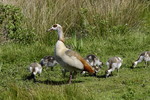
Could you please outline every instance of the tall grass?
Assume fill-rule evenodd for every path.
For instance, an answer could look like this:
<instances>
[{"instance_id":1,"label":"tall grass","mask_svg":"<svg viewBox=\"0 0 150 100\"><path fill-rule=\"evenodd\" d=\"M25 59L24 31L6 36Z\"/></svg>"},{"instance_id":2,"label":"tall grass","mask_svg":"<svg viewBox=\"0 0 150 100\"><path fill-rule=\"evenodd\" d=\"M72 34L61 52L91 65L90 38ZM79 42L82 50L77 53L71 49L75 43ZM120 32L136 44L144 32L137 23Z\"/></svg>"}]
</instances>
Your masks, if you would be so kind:
<instances>
[{"instance_id":1,"label":"tall grass","mask_svg":"<svg viewBox=\"0 0 150 100\"><path fill-rule=\"evenodd\" d=\"M66 34L70 35L70 33L74 32L79 35L84 34L91 34L96 36L113 34L117 33L124 34L132 28L138 27L141 23L142 15L144 11L148 6L150 4L149 1L143 0L98 0L94 1L90 0L41 0L3 0L5 1L0 1L4 4L12 4L18 6L23 9L22 10L23 14L28 18L26 22L24 23L29 27L31 27L35 29L35 33L38 35L39 39L45 39L46 36L47 38L46 32L47 28L51 27L54 23L58 23L62 25Z\"/></svg>"}]
</instances>

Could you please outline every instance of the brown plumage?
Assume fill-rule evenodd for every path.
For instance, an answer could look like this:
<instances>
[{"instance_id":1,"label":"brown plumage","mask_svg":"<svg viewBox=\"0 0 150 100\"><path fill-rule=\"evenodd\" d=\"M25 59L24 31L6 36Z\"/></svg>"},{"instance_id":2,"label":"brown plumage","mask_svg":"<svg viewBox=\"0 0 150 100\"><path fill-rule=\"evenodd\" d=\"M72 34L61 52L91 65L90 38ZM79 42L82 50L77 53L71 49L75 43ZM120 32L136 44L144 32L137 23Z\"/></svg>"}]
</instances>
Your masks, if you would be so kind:
<instances>
[{"instance_id":1,"label":"brown plumage","mask_svg":"<svg viewBox=\"0 0 150 100\"><path fill-rule=\"evenodd\" d=\"M88 71L90 73L94 73L94 71L92 67L87 63L85 59L82 58L84 57L81 57L78 53L71 50L67 50L69 51L66 51L66 54L71 57L73 55L74 56L81 61L84 66L84 71Z\"/></svg>"}]
</instances>

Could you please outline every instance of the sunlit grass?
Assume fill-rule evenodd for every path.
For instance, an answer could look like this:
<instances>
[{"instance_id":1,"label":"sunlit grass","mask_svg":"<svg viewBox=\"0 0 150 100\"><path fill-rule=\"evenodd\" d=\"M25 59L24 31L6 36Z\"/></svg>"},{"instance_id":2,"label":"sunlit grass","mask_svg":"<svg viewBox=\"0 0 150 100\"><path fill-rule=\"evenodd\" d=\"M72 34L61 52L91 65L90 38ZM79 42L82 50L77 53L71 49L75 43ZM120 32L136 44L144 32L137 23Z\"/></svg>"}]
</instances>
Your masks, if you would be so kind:
<instances>
[{"instance_id":1,"label":"sunlit grass","mask_svg":"<svg viewBox=\"0 0 150 100\"><path fill-rule=\"evenodd\" d=\"M149 68L143 68L144 63L140 63L135 69L130 69L132 62L137 59L138 55L143 51L150 51L149 16L149 9L147 9L150 3L146 0L98 0L94 1L90 0L0 0L4 4L11 4L17 6L21 8L24 15L27 18L24 24L28 28L34 30L38 39L33 43L25 45L9 42L3 43L5 44L0 43L0 99L3 100L68 100L150 100L150 79ZM77 52L83 57L89 54L94 54L98 56L104 64L101 71L99 72L97 77L87 76L82 75L78 74L76 79L73 79L73 84L70 85L66 84L69 75L67 72L67 77L64 78L62 74L60 65L56 66L52 72L44 67L41 76L37 76L38 82L35 83L31 80L26 79L30 74L27 68L28 65L33 62L39 62L41 58L45 56L54 54L54 46L57 39L57 35L55 32L47 33L46 30L52 26L55 22L63 26L64 31L66 39L65 41L65 45L73 50ZM123 64L120 70L119 74L115 71L113 76L106 79L103 76L107 67L105 64L108 59L108 58L115 56L120 56L123 60Z\"/></svg>"},{"instance_id":2,"label":"sunlit grass","mask_svg":"<svg viewBox=\"0 0 150 100\"><path fill-rule=\"evenodd\" d=\"M78 50L78 48L74 48L72 38L66 39L66 45L71 46L73 50L79 52L84 58L88 54L94 54L98 56L105 64L108 59L110 57L115 56L119 56L123 58L123 64L118 75L117 72L114 72L114 76L107 78L108 79L103 78L106 69L107 69L106 65L103 66L102 70L98 73L98 77L84 76L79 74L76 79L73 79L73 84L70 85L66 84L68 78L68 73L66 78L63 78L60 65L57 65L54 69L54 71L50 71L50 69L43 68L43 72L41 76L37 76L38 83L35 83L31 80L25 80L28 75L30 75L29 71L27 70L27 66L34 61L39 62L41 58L47 55L53 55L54 45L50 45L48 46L44 44L37 42L33 44L29 45L24 45L12 43L5 44L0 46L1 64L1 71L0 75L1 79L0 85L1 83L0 91L5 91L0 93L0 98L9 100L14 99L33 99L68 100L80 100L78 99L87 100L100 100L107 99L105 100L119 99L123 99L128 100L129 98L136 99L144 99L148 100L150 91L149 92L150 86L147 84L150 82L149 77L149 68L143 68L144 63L140 63L137 68L130 70L131 62L137 59L139 53L146 50L150 49L149 45L150 41L149 39L150 37L149 35L142 35L138 33L133 33L128 35L118 35L107 38L99 37L101 38L92 37L82 38L83 42L83 46L82 50ZM78 45L78 42L80 45L80 41L76 41ZM140 35L133 35L138 34Z\"/></svg>"}]
</instances>

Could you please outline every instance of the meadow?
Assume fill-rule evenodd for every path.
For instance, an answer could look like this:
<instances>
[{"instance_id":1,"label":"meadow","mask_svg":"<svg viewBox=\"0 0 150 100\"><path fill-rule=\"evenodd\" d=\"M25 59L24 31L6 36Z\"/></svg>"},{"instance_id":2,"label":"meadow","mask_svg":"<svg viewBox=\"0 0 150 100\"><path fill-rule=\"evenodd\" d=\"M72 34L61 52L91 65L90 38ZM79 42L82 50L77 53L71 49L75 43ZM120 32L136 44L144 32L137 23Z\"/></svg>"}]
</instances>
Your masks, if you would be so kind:
<instances>
[{"instance_id":1,"label":"meadow","mask_svg":"<svg viewBox=\"0 0 150 100\"><path fill-rule=\"evenodd\" d=\"M18 22L20 26L16 26L21 29L19 34L24 34L17 38L13 38L19 35L13 28L9 28L7 39L3 38L3 29L4 23L2 23L0 30L0 78L0 99L3 100L70 100L150 100L150 75L149 73L150 67L144 67L144 62L138 64L138 65L135 69L131 69L132 62L136 60L141 52L150 50L150 2L147 0L103 0L97 1L79 0L1 0L0 2L4 5L11 5L19 8L24 17L25 17L22 23ZM54 23L59 23L63 27L65 35L65 44L73 50L79 53L84 57L89 54L96 54L104 64L105 64L109 57L118 56L123 59L123 64L118 74L115 70L113 77L105 78L103 77L108 66L104 65L96 77L90 76L86 76L79 74L77 76L70 85L66 83L68 77L63 78L60 65L56 66L53 71L44 67L41 76L37 76L38 82L35 83L31 80L26 79L30 74L28 70L28 65L33 62L39 62L42 57L49 55L54 55L54 47L57 40L57 34L54 32L46 32L47 29L51 27ZM21 32L25 29L27 29L25 32ZM9 22L10 19L5 21Z\"/></svg>"}]
</instances>

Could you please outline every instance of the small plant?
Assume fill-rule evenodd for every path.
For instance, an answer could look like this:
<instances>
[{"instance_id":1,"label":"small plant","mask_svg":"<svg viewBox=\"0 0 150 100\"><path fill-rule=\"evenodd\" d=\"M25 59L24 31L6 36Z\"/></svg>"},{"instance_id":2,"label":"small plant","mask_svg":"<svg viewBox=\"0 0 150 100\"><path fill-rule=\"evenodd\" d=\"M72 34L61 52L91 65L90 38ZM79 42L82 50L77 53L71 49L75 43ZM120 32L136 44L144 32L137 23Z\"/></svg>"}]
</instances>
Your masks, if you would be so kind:
<instances>
[{"instance_id":1,"label":"small plant","mask_svg":"<svg viewBox=\"0 0 150 100\"><path fill-rule=\"evenodd\" d=\"M76 33L73 38L73 43L72 44L73 48L74 48L79 51L81 51L83 48L83 42L82 37L78 42L77 38Z\"/></svg>"},{"instance_id":2,"label":"small plant","mask_svg":"<svg viewBox=\"0 0 150 100\"><path fill-rule=\"evenodd\" d=\"M20 8L10 5L4 5L0 4L0 28L1 26L0 30L1 34L7 38L8 39L10 39L20 43L29 43L33 41L33 38L35 35L32 29L28 30L30 29L25 28L24 21L25 18L24 17L22 13Z\"/></svg>"}]
</instances>

